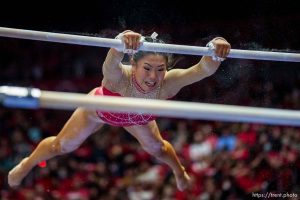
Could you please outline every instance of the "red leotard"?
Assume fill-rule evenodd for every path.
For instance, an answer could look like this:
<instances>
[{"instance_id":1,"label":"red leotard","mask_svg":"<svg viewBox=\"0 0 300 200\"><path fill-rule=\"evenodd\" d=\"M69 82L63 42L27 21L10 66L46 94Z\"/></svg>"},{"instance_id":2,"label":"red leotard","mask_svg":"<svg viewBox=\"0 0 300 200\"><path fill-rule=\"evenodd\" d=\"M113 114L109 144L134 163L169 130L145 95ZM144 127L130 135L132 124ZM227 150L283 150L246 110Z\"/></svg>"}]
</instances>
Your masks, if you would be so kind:
<instances>
[{"instance_id":1,"label":"red leotard","mask_svg":"<svg viewBox=\"0 0 300 200\"><path fill-rule=\"evenodd\" d=\"M131 113L121 113L109 112L105 112L97 110L96 112L100 119L106 123L110 125L117 126L125 126L140 125L144 125L153 120L157 117L150 115L139 114ZM106 96L114 96L123 97L118 93L111 92L111 91L104 87L98 87L95 92L95 95Z\"/></svg>"}]
</instances>

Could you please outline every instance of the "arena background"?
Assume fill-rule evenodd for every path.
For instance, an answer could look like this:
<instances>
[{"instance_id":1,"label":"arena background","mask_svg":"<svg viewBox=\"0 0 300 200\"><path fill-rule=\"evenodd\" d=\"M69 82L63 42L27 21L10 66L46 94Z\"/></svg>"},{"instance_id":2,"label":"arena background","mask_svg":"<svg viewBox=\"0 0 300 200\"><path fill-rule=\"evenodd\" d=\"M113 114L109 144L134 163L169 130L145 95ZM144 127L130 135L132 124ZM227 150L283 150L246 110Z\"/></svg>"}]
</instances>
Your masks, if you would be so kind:
<instances>
[{"instance_id":1,"label":"arena background","mask_svg":"<svg viewBox=\"0 0 300 200\"><path fill-rule=\"evenodd\" d=\"M1 199L68 199L72 200L99 199L141 200L146 199L180 200L207 199L252 199L254 194L274 193L299 198L300 180L299 169L300 129L296 127L254 124L162 118L158 120L163 136L172 143L193 178L193 187L187 192L177 192L171 173L168 168L152 158L141 149L134 139L122 129L108 126L91 137L74 153L52 159L44 166L36 167L16 190L7 186L7 173L21 158L28 155L42 138L57 134L72 112L44 109L36 110L0 108L0 191ZM150 35L154 30L169 43L204 46L209 40L216 36L226 37L234 49L274 50L299 53L300 45L300 16L296 1L289 0L263 1L256 0L235 2L231 1L164 1L152 0L136 1L132 0L122 1L113 0L109 1L52 2L11 1L3 3L0 8L0 26L44 31L97 36L113 38L121 31L128 29ZM101 66L107 52L107 48L89 47L5 38L0 37L0 85L31 86L49 90L86 93L101 84ZM185 88L176 96L176 100L290 109L300 110L300 69L298 63L228 59L213 76ZM200 58L196 56L174 55L178 68L185 68L197 62Z\"/></svg>"}]
</instances>

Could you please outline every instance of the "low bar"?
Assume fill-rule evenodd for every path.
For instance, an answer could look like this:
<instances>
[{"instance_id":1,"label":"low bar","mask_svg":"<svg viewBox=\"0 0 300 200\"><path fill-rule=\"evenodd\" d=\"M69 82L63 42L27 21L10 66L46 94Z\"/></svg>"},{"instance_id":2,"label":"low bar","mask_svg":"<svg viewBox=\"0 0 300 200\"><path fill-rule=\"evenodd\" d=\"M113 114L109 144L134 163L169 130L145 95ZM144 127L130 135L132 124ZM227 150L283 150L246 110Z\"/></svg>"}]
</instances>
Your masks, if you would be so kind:
<instances>
[{"instance_id":1,"label":"low bar","mask_svg":"<svg viewBox=\"0 0 300 200\"><path fill-rule=\"evenodd\" d=\"M88 96L85 94L48 91L43 91L36 88L26 88L2 86L0 88L0 99L2 103L6 103L4 106L23 108L22 98L26 101L26 105L31 105L31 107L24 107L27 108L46 108L68 110L73 110L79 107L84 107L88 109L115 112L126 112L142 114L151 114L157 116L164 117L211 120L234 122L263 123L261 124L279 125L300 126L300 111L290 110L252 107L214 104L176 101L166 100L161 100L134 98L122 97L100 96ZM28 102L30 99L35 102L32 103Z\"/></svg>"}]
</instances>

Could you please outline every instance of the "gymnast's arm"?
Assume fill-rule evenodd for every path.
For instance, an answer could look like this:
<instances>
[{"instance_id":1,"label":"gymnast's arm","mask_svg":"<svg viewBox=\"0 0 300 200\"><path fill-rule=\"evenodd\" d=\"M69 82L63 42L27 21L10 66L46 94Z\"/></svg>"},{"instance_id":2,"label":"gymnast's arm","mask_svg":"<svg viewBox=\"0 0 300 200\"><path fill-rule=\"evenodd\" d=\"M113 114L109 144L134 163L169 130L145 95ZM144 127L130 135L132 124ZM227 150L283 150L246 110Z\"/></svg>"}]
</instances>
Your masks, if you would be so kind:
<instances>
[{"instance_id":1,"label":"gymnast's arm","mask_svg":"<svg viewBox=\"0 0 300 200\"><path fill-rule=\"evenodd\" d=\"M116 87L115 87L120 81L125 72L124 67L121 62L123 60L124 56L124 50L128 53L132 53L137 50L137 49L140 45L140 39L141 35L132 31L128 30L126 30L118 35L115 39L121 39L124 45L124 49L117 49L111 48L109 51L103 64L103 70L102 68L103 76L103 82L102 80L103 85L107 86L114 91Z\"/></svg>"},{"instance_id":2,"label":"gymnast's arm","mask_svg":"<svg viewBox=\"0 0 300 200\"><path fill-rule=\"evenodd\" d=\"M121 79L122 75L122 66L121 61L123 60L124 54L123 52L120 52L113 48L111 48L108 52L108 53L103 64L102 71L103 75L103 79L112 82L116 82Z\"/></svg>"},{"instance_id":3,"label":"gymnast's arm","mask_svg":"<svg viewBox=\"0 0 300 200\"><path fill-rule=\"evenodd\" d=\"M174 69L167 72L164 82L164 86L165 90L169 97L171 97L177 94L181 88L199 81L215 73L219 67L222 61L213 60L211 56L203 56L197 64L186 69ZM221 38L216 38L212 40L215 47L215 52L214 50L215 55L221 58L225 58L229 53L230 49L230 45L225 39Z\"/></svg>"}]
</instances>

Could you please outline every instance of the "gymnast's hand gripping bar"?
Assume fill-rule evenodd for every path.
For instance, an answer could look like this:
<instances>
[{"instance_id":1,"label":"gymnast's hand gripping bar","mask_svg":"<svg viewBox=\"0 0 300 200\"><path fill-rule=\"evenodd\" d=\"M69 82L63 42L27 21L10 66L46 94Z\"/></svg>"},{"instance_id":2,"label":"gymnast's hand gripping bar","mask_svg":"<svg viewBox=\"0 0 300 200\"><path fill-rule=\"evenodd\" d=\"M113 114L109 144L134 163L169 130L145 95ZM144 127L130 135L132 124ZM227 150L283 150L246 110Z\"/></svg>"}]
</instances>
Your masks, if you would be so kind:
<instances>
[{"instance_id":1,"label":"gymnast's hand gripping bar","mask_svg":"<svg viewBox=\"0 0 300 200\"><path fill-rule=\"evenodd\" d=\"M59 92L45 91L35 88L12 87L6 86L0 86L0 102L7 107L28 108L32 109L47 108L69 110L73 110L78 107L84 107L88 109L116 112L120 112L144 114L150 114L163 117L184 118L192 119L213 120L233 122L238 122L259 123L275 125L283 125L300 126L300 111L277 109L250 107L201 103L165 100L161 100L121 97L101 96L87 96L86 94Z\"/></svg>"},{"instance_id":2,"label":"gymnast's hand gripping bar","mask_svg":"<svg viewBox=\"0 0 300 200\"><path fill-rule=\"evenodd\" d=\"M92 46L104 47L111 48L115 48L119 49L123 47L122 42L118 39L114 39L95 37L66 34L28 30L0 27L0 36L14 38L34 40L53 42L62 43ZM235 49L231 49L228 58L252 59L259 60L281 61L290 62L300 62L300 54L294 53L275 52L267 51L241 50ZM203 47L183 45L167 44L154 43L144 42L140 49L140 50L160 52L169 53L181 54L196 55L211 55L207 47Z\"/></svg>"}]
</instances>

